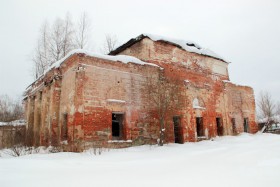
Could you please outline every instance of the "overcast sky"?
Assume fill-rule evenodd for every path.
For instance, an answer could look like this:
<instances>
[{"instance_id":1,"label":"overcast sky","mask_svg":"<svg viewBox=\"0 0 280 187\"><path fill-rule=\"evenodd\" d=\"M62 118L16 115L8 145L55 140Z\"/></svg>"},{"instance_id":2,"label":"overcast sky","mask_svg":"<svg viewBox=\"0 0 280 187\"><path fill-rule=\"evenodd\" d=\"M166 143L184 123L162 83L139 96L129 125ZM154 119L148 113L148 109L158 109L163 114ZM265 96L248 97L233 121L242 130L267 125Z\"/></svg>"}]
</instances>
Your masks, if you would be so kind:
<instances>
[{"instance_id":1,"label":"overcast sky","mask_svg":"<svg viewBox=\"0 0 280 187\"><path fill-rule=\"evenodd\" d=\"M57 17L64 17L68 11L74 20L78 18L83 11L87 12L93 24L92 36L94 45L93 50L98 51L104 40L106 33L116 34L120 43L124 42L143 33L149 33L194 41L204 47L209 48L232 63L229 66L230 78L232 82L243 85L248 85L253 87L257 96L261 90L270 92L274 99L280 101L280 0L274 0L168 0L140 0L136 1L130 0L52 0L0 0L0 7L0 95L7 94L14 98L20 96L25 89L32 81L31 70L32 66L31 55L38 37L38 31L43 22L47 20L51 23Z\"/></svg>"}]
</instances>

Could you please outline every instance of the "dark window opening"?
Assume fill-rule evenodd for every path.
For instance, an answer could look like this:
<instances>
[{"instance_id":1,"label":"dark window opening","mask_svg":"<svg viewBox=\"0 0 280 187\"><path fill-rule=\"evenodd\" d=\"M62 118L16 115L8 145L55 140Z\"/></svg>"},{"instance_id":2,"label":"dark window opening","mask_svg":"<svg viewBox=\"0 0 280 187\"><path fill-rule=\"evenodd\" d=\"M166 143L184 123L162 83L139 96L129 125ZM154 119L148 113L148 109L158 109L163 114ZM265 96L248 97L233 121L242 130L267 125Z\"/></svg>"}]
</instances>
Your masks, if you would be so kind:
<instances>
[{"instance_id":1,"label":"dark window opening","mask_svg":"<svg viewBox=\"0 0 280 187\"><path fill-rule=\"evenodd\" d=\"M223 136L223 127L221 118L216 118L217 130L217 135L219 136Z\"/></svg>"},{"instance_id":2,"label":"dark window opening","mask_svg":"<svg viewBox=\"0 0 280 187\"><path fill-rule=\"evenodd\" d=\"M122 139L123 127L123 114L113 113L112 114L112 138L116 140L121 139Z\"/></svg>"},{"instance_id":3,"label":"dark window opening","mask_svg":"<svg viewBox=\"0 0 280 187\"><path fill-rule=\"evenodd\" d=\"M67 121L68 115L69 114L65 113L64 112L63 117L62 132L62 140L64 141L68 139L68 132Z\"/></svg>"},{"instance_id":4,"label":"dark window opening","mask_svg":"<svg viewBox=\"0 0 280 187\"><path fill-rule=\"evenodd\" d=\"M113 121L112 124L112 136L117 137L121 136L120 135L120 126L118 122Z\"/></svg>"},{"instance_id":5,"label":"dark window opening","mask_svg":"<svg viewBox=\"0 0 280 187\"><path fill-rule=\"evenodd\" d=\"M244 132L249 132L249 123L248 118L244 118Z\"/></svg>"},{"instance_id":6,"label":"dark window opening","mask_svg":"<svg viewBox=\"0 0 280 187\"><path fill-rule=\"evenodd\" d=\"M235 118L233 118L231 119L232 125L232 132L233 134L237 134L236 122Z\"/></svg>"},{"instance_id":7,"label":"dark window opening","mask_svg":"<svg viewBox=\"0 0 280 187\"><path fill-rule=\"evenodd\" d=\"M174 133L175 143L183 143L181 129L181 124L180 120L181 121L179 116L175 116L173 117L174 129Z\"/></svg>"},{"instance_id":8,"label":"dark window opening","mask_svg":"<svg viewBox=\"0 0 280 187\"><path fill-rule=\"evenodd\" d=\"M203 125L203 118L201 117L196 117L196 127L197 135L198 137L203 136L204 136Z\"/></svg>"},{"instance_id":9,"label":"dark window opening","mask_svg":"<svg viewBox=\"0 0 280 187\"><path fill-rule=\"evenodd\" d=\"M39 96L40 102L42 99L42 91L40 91Z\"/></svg>"}]
</instances>

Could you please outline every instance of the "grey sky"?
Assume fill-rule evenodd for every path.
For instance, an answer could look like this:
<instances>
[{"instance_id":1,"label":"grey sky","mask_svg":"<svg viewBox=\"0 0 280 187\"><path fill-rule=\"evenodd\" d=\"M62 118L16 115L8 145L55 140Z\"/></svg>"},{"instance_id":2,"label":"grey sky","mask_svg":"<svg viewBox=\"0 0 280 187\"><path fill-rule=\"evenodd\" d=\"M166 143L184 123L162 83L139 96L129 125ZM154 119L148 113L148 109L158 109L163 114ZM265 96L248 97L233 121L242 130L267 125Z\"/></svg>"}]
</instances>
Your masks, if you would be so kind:
<instances>
[{"instance_id":1,"label":"grey sky","mask_svg":"<svg viewBox=\"0 0 280 187\"><path fill-rule=\"evenodd\" d=\"M257 96L261 89L270 92L275 100L280 101L280 35L280 1L276 0L204 0L143 0L139 1L127 0L110 1L100 0L1 0L0 5L0 95L7 94L13 97L20 96L26 87L32 82L31 71L32 62L30 58L38 36L38 31L42 23L48 19L50 23L57 17L64 17L68 11L75 21L83 11L88 13L92 20L93 29L92 36L94 44L93 50L98 51L104 40L104 34L109 33L117 35L120 43L124 42L142 33L149 33L194 41L204 47L209 48L232 63L229 66L230 80L235 83L252 86Z\"/></svg>"}]
</instances>

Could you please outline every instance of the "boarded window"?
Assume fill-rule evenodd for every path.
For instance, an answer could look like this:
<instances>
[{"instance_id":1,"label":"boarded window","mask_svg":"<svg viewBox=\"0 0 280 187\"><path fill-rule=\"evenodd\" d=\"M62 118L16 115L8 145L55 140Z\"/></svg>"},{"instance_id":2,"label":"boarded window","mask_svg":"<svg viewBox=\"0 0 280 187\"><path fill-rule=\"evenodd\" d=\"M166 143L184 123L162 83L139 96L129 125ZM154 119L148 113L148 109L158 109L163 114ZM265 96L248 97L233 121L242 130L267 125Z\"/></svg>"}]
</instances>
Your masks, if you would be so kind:
<instances>
[{"instance_id":1,"label":"boarded window","mask_svg":"<svg viewBox=\"0 0 280 187\"><path fill-rule=\"evenodd\" d=\"M196 117L196 126L197 136L200 137L200 136L204 136L203 123L203 118L201 117Z\"/></svg>"}]
</instances>

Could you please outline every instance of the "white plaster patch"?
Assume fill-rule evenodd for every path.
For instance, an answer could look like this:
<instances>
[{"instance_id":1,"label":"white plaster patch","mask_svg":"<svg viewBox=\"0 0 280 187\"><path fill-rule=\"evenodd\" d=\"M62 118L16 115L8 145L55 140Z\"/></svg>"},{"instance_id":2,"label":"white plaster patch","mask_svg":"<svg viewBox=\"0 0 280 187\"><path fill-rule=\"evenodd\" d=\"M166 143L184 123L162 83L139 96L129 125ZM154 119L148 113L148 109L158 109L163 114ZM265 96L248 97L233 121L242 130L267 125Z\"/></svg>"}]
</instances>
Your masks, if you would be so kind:
<instances>
[{"instance_id":1,"label":"white plaster patch","mask_svg":"<svg viewBox=\"0 0 280 187\"><path fill-rule=\"evenodd\" d=\"M75 112L75 108L73 104L70 109L70 113L72 116Z\"/></svg>"},{"instance_id":2,"label":"white plaster patch","mask_svg":"<svg viewBox=\"0 0 280 187\"><path fill-rule=\"evenodd\" d=\"M81 113L83 112L83 106L81 104L78 108L78 112Z\"/></svg>"},{"instance_id":3,"label":"white plaster patch","mask_svg":"<svg viewBox=\"0 0 280 187\"><path fill-rule=\"evenodd\" d=\"M212 67L212 69L213 73L220 74L226 76L227 76L227 64L217 61L215 61Z\"/></svg>"},{"instance_id":4,"label":"white plaster patch","mask_svg":"<svg viewBox=\"0 0 280 187\"><path fill-rule=\"evenodd\" d=\"M196 109L203 109L204 111L205 108L199 105L199 101L196 97L193 101L193 108Z\"/></svg>"}]
</instances>

